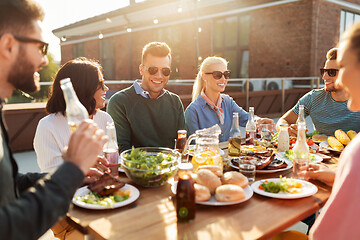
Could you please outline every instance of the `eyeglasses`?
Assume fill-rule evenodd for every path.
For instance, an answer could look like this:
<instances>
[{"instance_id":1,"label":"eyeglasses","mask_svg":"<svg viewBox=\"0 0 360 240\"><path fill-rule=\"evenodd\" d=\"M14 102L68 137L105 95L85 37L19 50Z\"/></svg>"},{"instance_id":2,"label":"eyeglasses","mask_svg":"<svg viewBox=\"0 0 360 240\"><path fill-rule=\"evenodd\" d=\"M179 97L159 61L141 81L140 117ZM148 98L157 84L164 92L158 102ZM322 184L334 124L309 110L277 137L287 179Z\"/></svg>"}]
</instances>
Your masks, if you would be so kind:
<instances>
[{"instance_id":1,"label":"eyeglasses","mask_svg":"<svg viewBox=\"0 0 360 240\"><path fill-rule=\"evenodd\" d=\"M39 51L40 49L41 54L45 56L46 55L48 50L48 46L49 44L40 40L27 37L21 36L16 36L15 34L14 38L19 41L21 42L36 43L40 44Z\"/></svg>"},{"instance_id":2,"label":"eyeglasses","mask_svg":"<svg viewBox=\"0 0 360 240\"><path fill-rule=\"evenodd\" d=\"M321 68L320 71L321 75L323 76L326 71L327 73L330 77L335 77L337 73L337 71L340 71L337 69L327 69Z\"/></svg>"},{"instance_id":3,"label":"eyeglasses","mask_svg":"<svg viewBox=\"0 0 360 240\"><path fill-rule=\"evenodd\" d=\"M150 75L155 75L159 70L159 68L157 67L148 67L147 69ZM162 74L166 77L170 75L171 73L171 69L166 67L165 68L161 68L161 70Z\"/></svg>"},{"instance_id":4,"label":"eyeglasses","mask_svg":"<svg viewBox=\"0 0 360 240\"><path fill-rule=\"evenodd\" d=\"M220 71L213 71L215 72L204 73L207 74L213 74L211 75L215 78L213 79L221 79L222 77L223 75L225 79L229 79L230 75L231 75L231 71L224 71L223 73Z\"/></svg>"}]
</instances>

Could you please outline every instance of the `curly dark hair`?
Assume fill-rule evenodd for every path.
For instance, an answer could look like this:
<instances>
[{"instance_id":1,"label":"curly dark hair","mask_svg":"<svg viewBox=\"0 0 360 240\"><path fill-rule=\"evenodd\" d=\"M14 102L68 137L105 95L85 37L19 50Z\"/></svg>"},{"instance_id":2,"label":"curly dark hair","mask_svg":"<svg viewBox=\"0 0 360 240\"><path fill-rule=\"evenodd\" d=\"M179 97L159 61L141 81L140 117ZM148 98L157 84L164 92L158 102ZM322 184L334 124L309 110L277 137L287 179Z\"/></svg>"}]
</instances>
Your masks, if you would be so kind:
<instances>
[{"instance_id":1,"label":"curly dark hair","mask_svg":"<svg viewBox=\"0 0 360 240\"><path fill-rule=\"evenodd\" d=\"M104 83L102 69L101 65L97 61L89 59L84 57L80 57L67 62L60 68L55 77L50 96L46 106L46 110L47 114L60 112L65 116L66 104L64 98L63 93L60 86L60 80L66 78L70 78L73 85L75 91L80 101L85 107L90 115L93 115L96 111L96 101L94 97L95 92L100 88L105 88Z\"/></svg>"}]
</instances>

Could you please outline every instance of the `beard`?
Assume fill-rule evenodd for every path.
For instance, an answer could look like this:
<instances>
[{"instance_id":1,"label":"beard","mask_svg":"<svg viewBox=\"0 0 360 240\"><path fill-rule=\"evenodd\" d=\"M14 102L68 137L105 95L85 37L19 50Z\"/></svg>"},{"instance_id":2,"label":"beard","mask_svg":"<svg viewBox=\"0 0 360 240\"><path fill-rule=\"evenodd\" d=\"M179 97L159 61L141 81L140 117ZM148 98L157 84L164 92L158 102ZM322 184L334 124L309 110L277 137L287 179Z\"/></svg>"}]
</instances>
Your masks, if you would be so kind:
<instances>
[{"instance_id":1,"label":"beard","mask_svg":"<svg viewBox=\"0 0 360 240\"><path fill-rule=\"evenodd\" d=\"M40 88L39 84L38 82L40 81L35 80L34 70L34 66L29 62L26 54L22 47L21 46L18 55L17 60L12 67L10 73L8 77L8 82L13 85L16 89L29 93L35 92L39 90Z\"/></svg>"}]
</instances>

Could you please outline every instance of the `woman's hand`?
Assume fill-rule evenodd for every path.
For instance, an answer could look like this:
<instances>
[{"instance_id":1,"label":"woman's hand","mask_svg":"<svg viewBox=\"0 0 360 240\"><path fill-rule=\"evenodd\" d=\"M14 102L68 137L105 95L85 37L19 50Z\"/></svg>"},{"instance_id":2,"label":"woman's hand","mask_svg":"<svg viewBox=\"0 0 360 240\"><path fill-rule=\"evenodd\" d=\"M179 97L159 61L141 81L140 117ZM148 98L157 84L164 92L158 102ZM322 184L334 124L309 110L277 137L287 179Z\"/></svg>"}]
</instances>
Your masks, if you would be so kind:
<instances>
[{"instance_id":1,"label":"woman's hand","mask_svg":"<svg viewBox=\"0 0 360 240\"><path fill-rule=\"evenodd\" d=\"M335 172L334 172L327 167L323 165L319 164L310 164L307 171L301 174L301 175L305 177L305 179L311 179L318 180L328 185L328 186L332 186L335 178Z\"/></svg>"}]
</instances>

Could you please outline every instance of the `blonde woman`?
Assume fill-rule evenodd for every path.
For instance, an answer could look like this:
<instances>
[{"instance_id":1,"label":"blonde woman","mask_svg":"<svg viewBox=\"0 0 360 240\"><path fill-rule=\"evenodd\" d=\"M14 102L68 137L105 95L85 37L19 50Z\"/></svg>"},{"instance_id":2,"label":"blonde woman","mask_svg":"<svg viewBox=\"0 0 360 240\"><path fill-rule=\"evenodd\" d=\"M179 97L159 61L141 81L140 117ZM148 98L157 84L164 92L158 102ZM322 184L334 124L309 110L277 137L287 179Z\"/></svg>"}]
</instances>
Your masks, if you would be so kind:
<instances>
[{"instance_id":1,"label":"blonde woman","mask_svg":"<svg viewBox=\"0 0 360 240\"><path fill-rule=\"evenodd\" d=\"M248 113L236 104L236 103L229 95L221 94L224 91L231 73L227 68L228 62L224 59L220 57L208 57L202 62L193 87L192 102L187 108L185 112L185 117L187 129L189 134L193 134L196 130L210 127L216 124L220 126L222 133L219 138L220 142L229 140L229 134L232 124L232 120L233 112L239 112L239 125L245 128L248 118ZM257 118L257 123L271 123L274 127L274 121L271 119L261 118Z\"/></svg>"}]
</instances>

